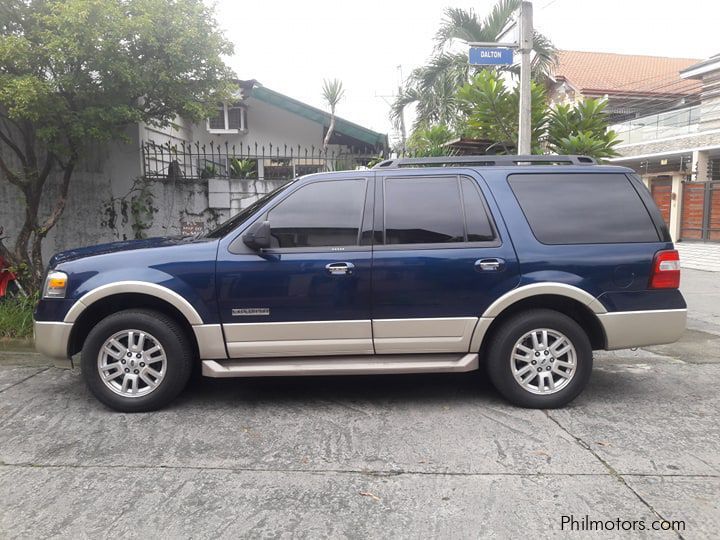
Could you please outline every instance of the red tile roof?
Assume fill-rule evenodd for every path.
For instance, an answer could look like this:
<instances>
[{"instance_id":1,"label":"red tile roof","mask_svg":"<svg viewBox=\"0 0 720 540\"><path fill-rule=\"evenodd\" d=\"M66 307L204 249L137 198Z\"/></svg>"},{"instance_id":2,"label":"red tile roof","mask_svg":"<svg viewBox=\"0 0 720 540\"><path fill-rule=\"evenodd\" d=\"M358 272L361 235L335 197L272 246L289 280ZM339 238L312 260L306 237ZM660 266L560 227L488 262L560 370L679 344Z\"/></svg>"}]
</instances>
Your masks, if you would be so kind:
<instances>
[{"instance_id":1,"label":"red tile roof","mask_svg":"<svg viewBox=\"0 0 720 540\"><path fill-rule=\"evenodd\" d=\"M558 64L554 70L554 79L564 80L583 93L596 94L685 95L698 93L701 86L700 81L681 79L678 72L696 63L699 59L676 58L591 52L569 51L558 51Z\"/></svg>"}]
</instances>

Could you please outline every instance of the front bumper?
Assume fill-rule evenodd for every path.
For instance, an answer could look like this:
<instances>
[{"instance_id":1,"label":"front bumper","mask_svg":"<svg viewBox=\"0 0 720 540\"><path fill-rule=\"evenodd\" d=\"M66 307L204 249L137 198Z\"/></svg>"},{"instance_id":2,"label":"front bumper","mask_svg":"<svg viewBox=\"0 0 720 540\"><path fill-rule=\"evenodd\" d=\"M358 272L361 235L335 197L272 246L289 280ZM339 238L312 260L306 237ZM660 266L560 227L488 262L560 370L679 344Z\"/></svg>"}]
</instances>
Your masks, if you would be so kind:
<instances>
[{"instance_id":1,"label":"front bumper","mask_svg":"<svg viewBox=\"0 0 720 540\"><path fill-rule=\"evenodd\" d=\"M629 311L604 313L597 316L603 327L606 338L606 350L612 350L673 343L680 338L686 327L687 309L669 309L665 310Z\"/></svg>"},{"instance_id":2,"label":"front bumper","mask_svg":"<svg viewBox=\"0 0 720 540\"><path fill-rule=\"evenodd\" d=\"M43 355L55 359L69 359L68 346L73 323L57 322L34 321L34 331L35 347L38 352Z\"/></svg>"}]
</instances>

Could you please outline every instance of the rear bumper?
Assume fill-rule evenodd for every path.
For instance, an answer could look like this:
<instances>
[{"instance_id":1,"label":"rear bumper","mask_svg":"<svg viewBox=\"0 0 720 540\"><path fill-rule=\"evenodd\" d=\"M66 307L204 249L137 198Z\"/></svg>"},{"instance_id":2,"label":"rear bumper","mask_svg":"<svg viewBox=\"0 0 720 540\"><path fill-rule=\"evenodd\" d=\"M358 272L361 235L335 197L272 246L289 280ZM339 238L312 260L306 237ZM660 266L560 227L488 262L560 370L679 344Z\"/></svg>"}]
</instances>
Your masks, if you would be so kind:
<instances>
[{"instance_id":1,"label":"rear bumper","mask_svg":"<svg viewBox=\"0 0 720 540\"><path fill-rule=\"evenodd\" d=\"M34 321L34 331L35 347L38 352L43 355L55 359L66 359L69 357L68 352L68 345L71 331L73 326L72 323L38 321Z\"/></svg>"},{"instance_id":2,"label":"rear bumper","mask_svg":"<svg viewBox=\"0 0 720 540\"><path fill-rule=\"evenodd\" d=\"M606 350L612 350L670 343L677 341L683 333L686 327L687 309L668 309L665 310L629 311L604 313L597 316L603 327L606 338Z\"/></svg>"}]
</instances>

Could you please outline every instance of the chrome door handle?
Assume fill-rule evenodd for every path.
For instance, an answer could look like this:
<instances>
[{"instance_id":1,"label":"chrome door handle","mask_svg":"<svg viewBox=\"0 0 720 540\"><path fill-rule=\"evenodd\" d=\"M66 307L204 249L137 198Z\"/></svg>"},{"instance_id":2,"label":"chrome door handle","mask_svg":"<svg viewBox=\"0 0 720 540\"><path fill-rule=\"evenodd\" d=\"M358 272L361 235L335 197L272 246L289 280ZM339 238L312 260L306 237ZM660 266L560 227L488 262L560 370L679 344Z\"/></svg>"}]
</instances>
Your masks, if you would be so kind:
<instances>
[{"instance_id":1,"label":"chrome door handle","mask_svg":"<svg viewBox=\"0 0 720 540\"><path fill-rule=\"evenodd\" d=\"M475 262L475 269L478 271L500 271L504 269L505 263L504 259L496 258L490 258L486 259L480 259Z\"/></svg>"},{"instance_id":2,"label":"chrome door handle","mask_svg":"<svg viewBox=\"0 0 720 540\"><path fill-rule=\"evenodd\" d=\"M328 273L332 275L344 275L351 274L354 268L354 264L347 262L338 262L334 263L330 263L325 266Z\"/></svg>"}]
</instances>

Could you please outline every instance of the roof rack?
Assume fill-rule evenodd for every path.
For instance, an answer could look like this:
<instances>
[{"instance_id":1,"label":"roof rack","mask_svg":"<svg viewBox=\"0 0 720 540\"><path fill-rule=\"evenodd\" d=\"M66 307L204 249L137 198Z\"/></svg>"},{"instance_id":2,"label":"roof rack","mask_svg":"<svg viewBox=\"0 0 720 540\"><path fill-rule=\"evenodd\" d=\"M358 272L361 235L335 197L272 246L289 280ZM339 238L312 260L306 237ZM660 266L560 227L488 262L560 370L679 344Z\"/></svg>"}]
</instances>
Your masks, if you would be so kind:
<instances>
[{"instance_id":1,"label":"roof rack","mask_svg":"<svg viewBox=\"0 0 720 540\"><path fill-rule=\"evenodd\" d=\"M593 157L578 155L469 155L465 156L449 156L414 158L400 158L385 160L375 165L373 169L396 169L394 168L432 166L443 167L460 165L471 166L506 166L510 165L517 166L541 164L546 165L596 165L597 161Z\"/></svg>"}]
</instances>

